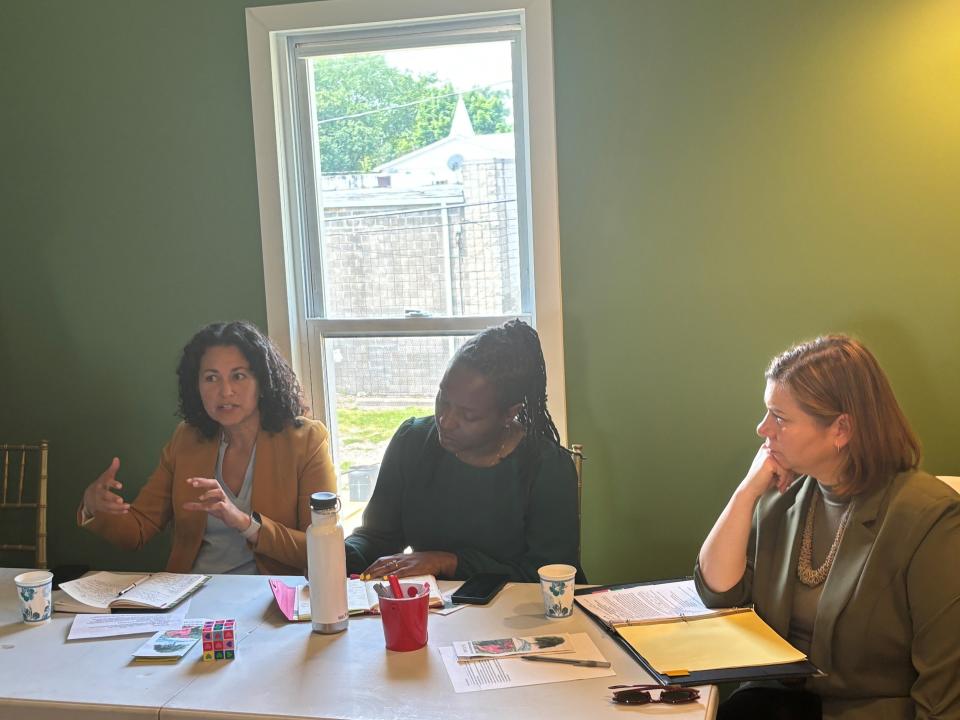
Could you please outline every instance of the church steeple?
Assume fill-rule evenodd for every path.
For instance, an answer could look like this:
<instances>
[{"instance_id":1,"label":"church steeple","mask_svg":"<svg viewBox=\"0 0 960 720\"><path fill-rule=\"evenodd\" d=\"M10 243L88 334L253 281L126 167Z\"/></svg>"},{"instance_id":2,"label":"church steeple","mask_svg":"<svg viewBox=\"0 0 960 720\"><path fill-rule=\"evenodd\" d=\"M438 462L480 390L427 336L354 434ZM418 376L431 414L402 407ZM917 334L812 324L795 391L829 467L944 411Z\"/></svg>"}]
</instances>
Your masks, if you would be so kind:
<instances>
[{"instance_id":1,"label":"church steeple","mask_svg":"<svg viewBox=\"0 0 960 720\"><path fill-rule=\"evenodd\" d=\"M454 137L456 136L465 137L475 136L475 132L465 105L462 95L459 95L455 112L448 137Z\"/></svg>"}]
</instances>

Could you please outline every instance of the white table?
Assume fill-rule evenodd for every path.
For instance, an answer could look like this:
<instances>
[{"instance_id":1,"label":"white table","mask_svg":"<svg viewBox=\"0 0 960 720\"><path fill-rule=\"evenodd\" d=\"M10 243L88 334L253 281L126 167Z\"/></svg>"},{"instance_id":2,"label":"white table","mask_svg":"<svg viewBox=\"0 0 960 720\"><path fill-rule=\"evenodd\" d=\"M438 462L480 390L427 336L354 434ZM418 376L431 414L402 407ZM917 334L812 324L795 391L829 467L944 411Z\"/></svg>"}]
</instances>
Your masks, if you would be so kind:
<instances>
[{"instance_id":1,"label":"white table","mask_svg":"<svg viewBox=\"0 0 960 720\"><path fill-rule=\"evenodd\" d=\"M309 623L287 623L275 606L265 576L216 576L193 597L189 617L237 617L240 633L237 661L202 664L198 645L176 665L131 665L131 653L144 642L145 636L64 642L74 616L57 613L50 624L31 628L20 622L12 578L20 571L0 568L0 718L36 719L61 718L306 718L505 720L512 717L587 718L594 720L623 715L699 720L715 718L717 698L715 688L701 688L700 703L676 706L618 707L609 702L608 684L650 681L641 668L578 609L570 619L549 622L544 618L537 585L509 584L488 607L469 607L448 616L430 615L428 647L403 654L386 652L379 617L353 618L346 633L326 637L311 632ZM588 632L618 674L613 677L460 694L454 693L437 648L471 638L535 634L545 632Z\"/></svg>"}]
</instances>

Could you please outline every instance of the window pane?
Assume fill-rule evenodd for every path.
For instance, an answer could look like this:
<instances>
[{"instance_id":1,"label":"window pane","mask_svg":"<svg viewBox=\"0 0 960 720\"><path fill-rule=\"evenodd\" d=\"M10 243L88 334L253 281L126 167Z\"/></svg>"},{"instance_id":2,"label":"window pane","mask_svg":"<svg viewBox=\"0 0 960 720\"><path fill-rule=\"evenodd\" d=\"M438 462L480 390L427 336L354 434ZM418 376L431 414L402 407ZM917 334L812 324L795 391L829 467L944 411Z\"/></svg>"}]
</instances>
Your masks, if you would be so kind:
<instances>
[{"instance_id":1,"label":"window pane","mask_svg":"<svg viewBox=\"0 0 960 720\"><path fill-rule=\"evenodd\" d=\"M404 338L367 338L331 339L327 341L327 369L334 391L331 395L335 422L335 441L334 454L338 472L338 492L343 503L342 520L347 532L360 524L362 510L374 488L380 462L389 440L401 423L411 417L432 415L437 387L450 358L467 337L408 337Z\"/></svg>"},{"instance_id":2,"label":"window pane","mask_svg":"<svg viewBox=\"0 0 960 720\"><path fill-rule=\"evenodd\" d=\"M320 187L324 317L336 319L517 314L521 312L521 238L519 234L512 103L512 42L501 41L327 56L311 59L321 176Z\"/></svg>"}]
</instances>

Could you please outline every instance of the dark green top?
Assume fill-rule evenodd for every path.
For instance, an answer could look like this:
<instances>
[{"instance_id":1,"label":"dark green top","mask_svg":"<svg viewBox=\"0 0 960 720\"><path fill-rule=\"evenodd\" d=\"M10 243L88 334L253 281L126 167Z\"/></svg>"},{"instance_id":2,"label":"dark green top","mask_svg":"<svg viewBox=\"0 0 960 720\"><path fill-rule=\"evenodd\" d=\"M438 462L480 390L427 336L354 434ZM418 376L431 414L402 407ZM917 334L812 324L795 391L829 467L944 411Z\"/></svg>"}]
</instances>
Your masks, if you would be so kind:
<instances>
[{"instance_id":1,"label":"dark green top","mask_svg":"<svg viewBox=\"0 0 960 720\"><path fill-rule=\"evenodd\" d=\"M373 495L363 516L363 524L346 541L348 572L359 573L381 556L402 552L408 545L415 551L447 551L458 555L456 578L465 578L480 572L507 573L514 582L538 582L538 568L546 564L563 563L576 566L579 537L576 472L570 457L563 449L541 438L531 463L523 444L493 467L479 468L463 463L439 445L433 416L405 421L393 436L384 456ZM578 582L585 582L582 571L578 570Z\"/></svg>"}]
</instances>

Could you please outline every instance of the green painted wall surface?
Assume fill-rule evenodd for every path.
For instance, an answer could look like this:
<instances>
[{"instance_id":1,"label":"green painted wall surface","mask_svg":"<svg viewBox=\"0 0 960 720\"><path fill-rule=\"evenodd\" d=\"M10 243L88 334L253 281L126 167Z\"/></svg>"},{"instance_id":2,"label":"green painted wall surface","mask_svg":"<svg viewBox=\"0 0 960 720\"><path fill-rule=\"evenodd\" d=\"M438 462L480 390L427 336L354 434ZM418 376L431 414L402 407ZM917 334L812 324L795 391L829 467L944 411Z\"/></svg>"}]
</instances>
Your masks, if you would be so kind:
<instances>
[{"instance_id":1,"label":"green painted wall surface","mask_svg":"<svg viewBox=\"0 0 960 720\"><path fill-rule=\"evenodd\" d=\"M926 447L926 467L949 475L960 469L957 445L958 369L960 178L960 9L955 2L580 2L556 0L554 17L565 334L570 435L586 444L585 564L594 582L689 574L700 543L760 446L754 428L762 413L763 370L770 357L795 341L828 331L855 332L876 352Z\"/></svg>"},{"instance_id":2,"label":"green painted wall surface","mask_svg":"<svg viewBox=\"0 0 960 720\"><path fill-rule=\"evenodd\" d=\"M600 1L554 0L554 22L569 422L571 437L586 444L585 566L595 582L687 574L702 538L752 458L766 360L794 340L829 330L848 330L863 337L879 355L926 446L930 469L960 474L956 430L959 291L954 278L960 211L953 196L960 185L960 11L948 0L844 3ZM130 491L150 472L176 420L173 372L179 349L196 327L216 319L245 317L263 325L265 309L243 9L249 0L33 2L5 2L0 37L0 145L4 167L0 182L0 437L18 441L46 437L51 441L50 553L53 563L86 561L115 569L156 567L167 555L163 540L139 555L117 551L73 527L73 513L83 488L118 454Z\"/></svg>"},{"instance_id":3,"label":"green painted wall surface","mask_svg":"<svg viewBox=\"0 0 960 720\"><path fill-rule=\"evenodd\" d=\"M265 309L243 2L48 1L4 3L0 42L0 86L3 171L0 175L0 379L0 437L20 441L50 439L49 553L52 564L87 561L104 568L149 568L164 564L170 545L160 537L139 554L122 552L74 526L74 514L84 487L106 468L114 454L121 458L121 478L130 496L157 464L161 448L176 424L175 365L184 342L205 322L242 317L265 325Z\"/></svg>"}]
</instances>

